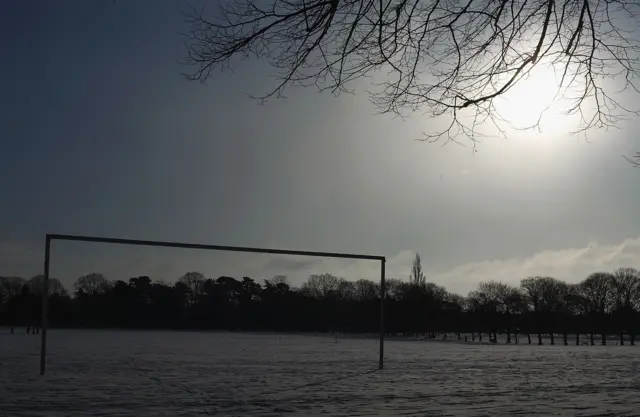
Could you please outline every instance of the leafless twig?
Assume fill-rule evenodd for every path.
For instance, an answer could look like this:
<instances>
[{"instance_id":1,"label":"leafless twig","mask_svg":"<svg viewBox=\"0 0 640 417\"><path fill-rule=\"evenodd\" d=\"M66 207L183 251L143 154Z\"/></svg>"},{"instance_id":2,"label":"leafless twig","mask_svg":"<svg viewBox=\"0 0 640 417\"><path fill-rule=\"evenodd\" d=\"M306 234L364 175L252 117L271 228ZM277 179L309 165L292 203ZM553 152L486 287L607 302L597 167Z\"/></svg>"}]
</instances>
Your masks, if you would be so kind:
<instances>
[{"instance_id":1,"label":"leafless twig","mask_svg":"<svg viewBox=\"0 0 640 417\"><path fill-rule=\"evenodd\" d=\"M623 159L624 157L633 167L640 168L640 152L638 152L632 157L628 157L623 155Z\"/></svg>"}]
</instances>

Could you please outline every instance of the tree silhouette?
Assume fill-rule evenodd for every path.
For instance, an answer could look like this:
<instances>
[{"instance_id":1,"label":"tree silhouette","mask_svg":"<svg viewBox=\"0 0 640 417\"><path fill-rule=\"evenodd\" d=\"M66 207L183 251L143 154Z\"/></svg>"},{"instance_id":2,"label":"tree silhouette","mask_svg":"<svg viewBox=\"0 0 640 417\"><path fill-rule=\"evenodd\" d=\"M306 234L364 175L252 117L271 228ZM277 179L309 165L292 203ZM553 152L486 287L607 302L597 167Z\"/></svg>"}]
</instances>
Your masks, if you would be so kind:
<instances>
[{"instance_id":1,"label":"tree silhouette","mask_svg":"<svg viewBox=\"0 0 640 417\"><path fill-rule=\"evenodd\" d=\"M364 279L357 280L354 285L355 287L355 296L359 301L373 300L379 296L379 287L374 282Z\"/></svg>"},{"instance_id":2,"label":"tree silhouette","mask_svg":"<svg viewBox=\"0 0 640 417\"><path fill-rule=\"evenodd\" d=\"M416 253L412 266L410 278L410 282L416 285L425 285L426 279L422 269L420 254Z\"/></svg>"},{"instance_id":3,"label":"tree silhouette","mask_svg":"<svg viewBox=\"0 0 640 417\"><path fill-rule=\"evenodd\" d=\"M41 296L44 291L44 275L37 275L26 281L24 285L28 288L30 294L37 296ZM58 279L54 278L49 278L47 288L47 293L51 296L67 296L67 291Z\"/></svg>"},{"instance_id":4,"label":"tree silhouette","mask_svg":"<svg viewBox=\"0 0 640 417\"><path fill-rule=\"evenodd\" d=\"M280 284L284 284L290 286L290 285L289 281L287 277L283 275L277 275L265 281L267 281L272 285L276 286Z\"/></svg>"},{"instance_id":5,"label":"tree silhouette","mask_svg":"<svg viewBox=\"0 0 640 417\"><path fill-rule=\"evenodd\" d=\"M500 306L501 312L505 320L502 327L506 329L507 340L506 343L510 343L512 342L511 338L512 330L516 324L515 322L517 318L523 310L524 306L524 302L522 294L518 289L503 283L499 283L496 289L496 293ZM515 334L517 344L517 331Z\"/></svg>"},{"instance_id":6,"label":"tree silhouette","mask_svg":"<svg viewBox=\"0 0 640 417\"><path fill-rule=\"evenodd\" d=\"M308 280L303 286L301 290L305 294L312 297L323 298L327 298L334 294L338 290L339 282L340 282L339 278L330 274L322 274L320 275L311 275Z\"/></svg>"},{"instance_id":7,"label":"tree silhouette","mask_svg":"<svg viewBox=\"0 0 640 417\"><path fill-rule=\"evenodd\" d=\"M311 275L301 288L294 288L282 276L263 280L263 286L250 277L235 278L227 276L212 279L194 271L181 276L174 285L154 281L148 276L133 277L126 280L109 281L99 274L90 274L76 279L74 296L69 295L58 280L51 280L48 293L50 325L61 327L91 327L244 330L269 330L274 331L376 333L379 328L380 286L363 278L354 282L329 274ZM575 343L580 344L581 334L591 334L590 344L595 344L594 334L601 333L601 344L607 344L608 334L615 335L621 344L635 344L640 306L640 275L635 268L619 268L612 273L600 272L592 274L578 284L569 284L551 277L531 277L523 279L518 288L496 281L483 281L466 297L448 292L444 287L429 282L419 283L391 279L385 296L386 310L385 327L389 334L454 340L483 343L483 335L488 335L489 342L519 343L518 335L527 335L527 342L531 345L531 334L538 334L538 344L543 344L547 334L549 344L555 344L555 335L562 334L564 345L569 344L569 334L575 334ZM0 325L37 326L40 321L42 276L27 279L0 277Z\"/></svg>"},{"instance_id":8,"label":"tree silhouette","mask_svg":"<svg viewBox=\"0 0 640 417\"><path fill-rule=\"evenodd\" d=\"M77 293L81 293L86 294L92 296L105 293L109 291L111 284L102 274L96 273L91 273L78 278L74 284L74 287Z\"/></svg>"},{"instance_id":9,"label":"tree silhouette","mask_svg":"<svg viewBox=\"0 0 640 417\"><path fill-rule=\"evenodd\" d=\"M612 281L613 289L613 312L615 320L618 324L618 331L620 335L621 344L624 344L624 334L630 331L631 344L635 339L635 334L633 331L633 324L635 320L636 312L640 307L640 271L634 268L619 268L613 272L613 277Z\"/></svg>"},{"instance_id":10,"label":"tree silhouette","mask_svg":"<svg viewBox=\"0 0 640 417\"><path fill-rule=\"evenodd\" d=\"M487 329L489 333L491 342L497 338L497 331L500 324L500 316L505 310L503 301L505 292L508 292L508 285L494 281L480 282L477 291L474 291L468 295L474 301L479 313L484 315L484 322L488 325Z\"/></svg>"},{"instance_id":11,"label":"tree silhouette","mask_svg":"<svg viewBox=\"0 0 640 417\"><path fill-rule=\"evenodd\" d=\"M197 272L188 272L179 279L179 282L184 285L186 291L187 297L187 302L190 307L194 307L198 302L199 298L202 296L204 284L205 280L203 275Z\"/></svg>"},{"instance_id":12,"label":"tree silhouette","mask_svg":"<svg viewBox=\"0 0 640 417\"><path fill-rule=\"evenodd\" d=\"M600 331L602 344L606 344L606 318L607 314L610 310L613 299L613 288L614 278L612 274L603 272L596 272L588 276L581 284L582 289L590 307L589 312L597 329ZM591 333L593 338L593 330Z\"/></svg>"},{"instance_id":13,"label":"tree silhouette","mask_svg":"<svg viewBox=\"0 0 640 417\"><path fill-rule=\"evenodd\" d=\"M18 277L0 277L0 295L6 300L12 297L15 297L19 295L25 283L25 279Z\"/></svg>"},{"instance_id":14,"label":"tree silhouette","mask_svg":"<svg viewBox=\"0 0 640 417\"><path fill-rule=\"evenodd\" d=\"M542 333L544 325L545 301L545 294L549 292L549 288L553 285L551 283L552 278L536 276L538 277L530 277L522 280L520 285L527 301L527 308L532 312L535 322L535 326L538 337L538 344L542 346Z\"/></svg>"}]
</instances>

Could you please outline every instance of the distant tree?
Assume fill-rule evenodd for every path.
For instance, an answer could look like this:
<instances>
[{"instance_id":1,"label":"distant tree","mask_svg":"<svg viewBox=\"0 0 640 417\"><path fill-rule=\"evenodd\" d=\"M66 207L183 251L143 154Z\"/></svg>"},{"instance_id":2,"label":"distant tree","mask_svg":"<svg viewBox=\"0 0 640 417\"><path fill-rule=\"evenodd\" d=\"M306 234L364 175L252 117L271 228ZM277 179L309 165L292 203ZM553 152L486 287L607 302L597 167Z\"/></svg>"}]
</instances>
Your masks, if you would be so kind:
<instances>
[{"instance_id":1,"label":"distant tree","mask_svg":"<svg viewBox=\"0 0 640 417\"><path fill-rule=\"evenodd\" d=\"M632 311L640 306L640 271L634 268L619 268L612 273L612 300L615 308L619 310L625 310Z\"/></svg>"},{"instance_id":2,"label":"distant tree","mask_svg":"<svg viewBox=\"0 0 640 417\"><path fill-rule=\"evenodd\" d=\"M92 273L79 277L74 284L76 294L82 294L92 296L104 294L110 290L113 284L105 278L102 274L98 273Z\"/></svg>"},{"instance_id":3,"label":"distant tree","mask_svg":"<svg viewBox=\"0 0 640 417\"><path fill-rule=\"evenodd\" d=\"M515 324L515 318L523 312L524 306L523 296L519 290L507 284L499 283L495 289L496 294L500 304L500 310L505 319L504 321L507 339L506 343L510 344L512 341L511 337L513 328ZM516 340L517 342L517 334L515 334Z\"/></svg>"},{"instance_id":4,"label":"distant tree","mask_svg":"<svg viewBox=\"0 0 640 417\"><path fill-rule=\"evenodd\" d=\"M389 298L393 299L398 300L402 298L402 290L405 283L401 280L396 278L387 278L385 281L385 298ZM376 284L377 288L378 288L377 292L379 295L380 291L378 284Z\"/></svg>"},{"instance_id":5,"label":"distant tree","mask_svg":"<svg viewBox=\"0 0 640 417\"><path fill-rule=\"evenodd\" d=\"M259 300L262 290L261 286L249 277L244 276L242 280L241 284L243 291L243 297L248 301L250 300L255 301Z\"/></svg>"},{"instance_id":6,"label":"distant tree","mask_svg":"<svg viewBox=\"0 0 640 417\"><path fill-rule=\"evenodd\" d=\"M445 330L448 329L455 330L459 341L462 337L460 332L464 330L464 323L462 319L462 315L466 308L466 299L460 295L448 292L447 292L442 302L442 321L441 325Z\"/></svg>"},{"instance_id":7,"label":"distant tree","mask_svg":"<svg viewBox=\"0 0 640 417\"><path fill-rule=\"evenodd\" d=\"M562 323L558 323L558 319L562 316L564 301L568 293L568 288L567 284L555 278L549 277L544 277L540 282L542 294L542 310L537 314L543 318L543 325L550 337L550 343L555 345L554 333L558 331L561 326L562 328Z\"/></svg>"},{"instance_id":8,"label":"distant tree","mask_svg":"<svg viewBox=\"0 0 640 417\"><path fill-rule=\"evenodd\" d=\"M277 286L280 284L286 284L287 286L291 286L291 285L287 276L283 275L277 275L265 281L269 283L269 284L273 286Z\"/></svg>"},{"instance_id":9,"label":"distant tree","mask_svg":"<svg viewBox=\"0 0 640 417\"><path fill-rule=\"evenodd\" d=\"M190 307L194 307L197 303L199 298L203 292L203 287L205 280L204 276L200 273L196 272L188 272L179 278L178 282L184 285L186 291L187 303Z\"/></svg>"},{"instance_id":10,"label":"distant tree","mask_svg":"<svg viewBox=\"0 0 640 417\"><path fill-rule=\"evenodd\" d=\"M420 256L417 252L412 265L410 277L410 282L416 285L423 285L426 283L426 279L422 269Z\"/></svg>"},{"instance_id":11,"label":"distant tree","mask_svg":"<svg viewBox=\"0 0 640 417\"><path fill-rule=\"evenodd\" d=\"M528 308L534 316L536 329L538 336L538 344L543 345L542 334L545 323L545 316L547 312L547 302L554 289L555 279L548 277L535 276L523 279L520 284L521 290L525 297Z\"/></svg>"},{"instance_id":12,"label":"distant tree","mask_svg":"<svg viewBox=\"0 0 640 417\"><path fill-rule=\"evenodd\" d=\"M591 312L600 330L602 344L606 345L606 316L612 305L613 301L614 275L604 272L597 272L589 275L580 285L583 293L588 301Z\"/></svg>"},{"instance_id":13,"label":"distant tree","mask_svg":"<svg viewBox=\"0 0 640 417\"><path fill-rule=\"evenodd\" d=\"M325 273L326 274L315 275L311 275L306 283L303 284L302 291L312 297L321 298L326 298L338 289L339 282L339 278L331 274Z\"/></svg>"},{"instance_id":14,"label":"distant tree","mask_svg":"<svg viewBox=\"0 0 640 417\"><path fill-rule=\"evenodd\" d=\"M478 290L470 293L469 297L475 300L478 309L484 313L484 320L487 325L492 340L497 341L497 328L500 323L500 316L505 310L504 299L508 291L508 285L495 281L488 281L486 282L480 282L478 286Z\"/></svg>"},{"instance_id":15,"label":"distant tree","mask_svg":"<svg viewBox=\"0 0 640 417\"><path fill-rule=\"evenodd\" d=\"M149 291L152 285L152 279L148 276L141 276L137 277L133 277L129 279L129 285L140 292L145 293Z\"/></svg>"},{"instance_id":16,"label":"distant tree","mask_svg":"<svg viewBox=\"0 0 640 417\"><path fill-rule=\"evenodd\" d=\"M14 297L18 296L21 292L22 288L26 282L23 278L17 277L0 277L0 293L5 300Z\"/></svg>"},{"instance_id":17,"label":"distant tree","mask_svg":"<svg viewBox=\"0 0 640 417\"><path fill-rule=\"evenodd\" d=\"M368 300L372 300L379 297L379 289L373 281L368 280L364 279L359 279L361 280L356 281L354 285L355 296L361 301Z\"/></svg>"},{"instance_id":18,"label":"distant tree","mask_svg":"<svg viewBox=\"0 0 640 417\"><path fill-rule=\"evenodd\" d=\"M280 275L264 281L265 283L264 291L272 294L276 293L280 294L284 294L288 293L291 289L288 278L282 275Z\"/></svg>"},{"instance_id":19,"label":"distant tree","mask_svg":"<svg viewBox=\"0 0 640 417\"><path fill-rule=\"evenodd\" d=\"M588 319L589 310L589 301L585 296L579 284L570 284L568 287L568 293L565 298L565 305L568 312L572 318L574 330L576 337L576 345L580 345L580 334L587 331L585 324Z\"/></svg>"},{"instance_id":20,"label":"distant tree","mask_svg":"<svg viewBox=\"0 0 640 417\"><path fill-rule=\"evenodd\" d=\"M426 296L427 301L432 303L435 305L441 305L447 298L449 293L445 288L441 286L431 282L427 282L424 286L424 292Z\"/></svg>"},{"instance_id":21,"label":"distant tree","mask_svg":"<svg viewBox=\"0 0 640 417\"><path fill-rule=\"evenodd\" d=\"M421 284L411 284L404 286L405 292L403 300L409 306L414 306L414 315L411 320L414 328L417 333L426 330L431 333L431 337L435 337L435 333L447 330L442 328L444 324L445 317L444 310L448 294L445 288L434 283L428 282Z\"/></svg>"},{"instance_id":22,"label":"distant tree","mask_svg":"<svg viewBox=\"0 0 640 417\"><path fill-rule=\"evenodd\" d=\"M243 292L243 286L241 282L231 277L223 276L217 279L216 282L218 286L220 291L224 294L227 304L236 306L241 302L240 298Z\"/></svg>"},{"instance_id":23,"label":"distant tree","mask_svg":"<svg viewBox=\"0 0 640 417\"><path fill-rule=\"evenodd\" d=\"M13 326L18 318L18 301L26 282L24 279L17 277L8 277L0 276L0 323L4 322Z\"/></svg>"},{"instance_id":24,"label":"distant tree","mask_svg":"<svg viewBox=\"0 0 640 417\"><path fill-rule=\"evenodd\" d=\"M454 293L447 292L444 298L445 303L447 304L448 308L452 309L456 311L462 311L465 309L466 303L465 297L458 294Z\"/></svg>"},{"instance_id":25,"label":"distant tree","mask_svg":"<svg viewBox=\"0 0 640 417\"><path fill-rule=\"evenodd\" d=\"M36 275L27 281L25 285L29 290L30 294L41 296L43 292L44 282L44 275ZM48 286L48 296L64 296L68 295L67 291L58 279L54 278L49 278L47 288Z\"/></svg>"},{"instance_id":26,"label":"distant tree","mask_svg":"<svg viewBox=\"0 0 640 417\"><path fill-rule=\"evenodd\" d=\"M630 332L630 340L631 344L635 344L635 318L636 314L640 308L640 271L634 268L619 268L613 272L612 289L613 313L617 320L620 337L620 343L624 345L624 332Z\"/></svg>"},{"instance_id":27,"label":"distant tree","mask_svg":"<svg viewBox=\"0 0 640 417\"><path fill-rule=\"evenodd\" d=\"M562 331L564 344L568 345L568 318L567 320L568 310L567 299L570 295L571 285L557 279L546 281L550 284L545 289L544 297L545 303L545 312L547 319L551 344L554 344L554 334Z\"/></svg>"},{"instance_id":28,"label":"distant tree","mask_svg":"<svg viewBox=\"0 0 640 417\"><path fill-rule=\"evenodd\" d=\"M356 294L356 288L354 283L344 279L345 278L339 278L337 286L335 292L337 297L342 300L350 300L355 298Z\"/></svg>"}]
</instances>

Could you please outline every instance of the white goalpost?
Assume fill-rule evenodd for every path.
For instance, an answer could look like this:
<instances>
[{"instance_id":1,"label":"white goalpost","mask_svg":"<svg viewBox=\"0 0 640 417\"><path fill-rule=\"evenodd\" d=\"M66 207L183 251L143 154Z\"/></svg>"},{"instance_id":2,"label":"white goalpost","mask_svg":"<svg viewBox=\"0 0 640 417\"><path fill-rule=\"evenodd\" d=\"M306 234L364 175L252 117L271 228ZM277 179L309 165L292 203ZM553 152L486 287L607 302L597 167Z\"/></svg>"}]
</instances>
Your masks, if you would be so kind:
<instances>
[{"instance_id":1,"label":"white goalpost","mask_svg":"<svg viewBox=\"0 0 640 417\"><path fill-rule=\"evenodd\" d=\"M252 253L289 255L300 256L368 260L380 261L380 287L379 332L379 369L383 369L384 361L384 344L385 330L384 325L385 313L384 309L385 279L385 271L386 257L380 256L355 254L274 249L212 245L159 241L124 239L101 237L54 234L47 234L45 246L44 273L42 297L40 368L40 375L44 375L46 368L48 309L48 289L51 251L51 240L76 241L141 246L175 248Z\"/></svg>"}]
</instances>

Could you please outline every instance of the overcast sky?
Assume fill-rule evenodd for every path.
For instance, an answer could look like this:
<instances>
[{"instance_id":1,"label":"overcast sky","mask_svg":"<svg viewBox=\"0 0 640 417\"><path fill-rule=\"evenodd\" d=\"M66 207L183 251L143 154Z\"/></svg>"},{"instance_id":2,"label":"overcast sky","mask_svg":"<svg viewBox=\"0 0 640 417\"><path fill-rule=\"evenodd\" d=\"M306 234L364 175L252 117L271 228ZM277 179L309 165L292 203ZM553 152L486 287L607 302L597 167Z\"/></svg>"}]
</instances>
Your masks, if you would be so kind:
<instances>
[{"instance_id":1,"label":"overcast sky","mask_svg":"<svg viewBox=\"0 0 640 417\"><path fill-rule=\"evenodd\" d=\"M565 134L511 133L508 140L486 140L475 153L468 147L414 141L432 122L418 114L406 121L375 113L362 84L353 96L334 97L308 89L288 89L287 98L260 106L247 95L262 93L274 84L268 68L250 61L239 62L232 72L216 74L207 84L189 83L181 75L185 50L179 32L185 29L180 13L184 1L114 2L107 0L58 2L11 0L0 2L0 146L0 275L32 276L42 271L44 233L59 233L383 255L388 257L388 276L407 279L414 252L420 252L429 279L465 295L480 280L496 279L514 283L529 275L549 275L576 282L590 272L626 266L640 267L640 170L633 170L620 156L640 148L634 134L640 127L640 120L620 125L620 130L591 134L590 142ZM310 273L329 272L351 279L379 279L376 262L340 262L286 257L237 255L54 242L51 273L69 287L78 276L95 270L114 280L142 274L170 281L193 269L211 277L248 275L259 279L278 274L290 275L297 284Z\"/></svg>"}]
</instances>

